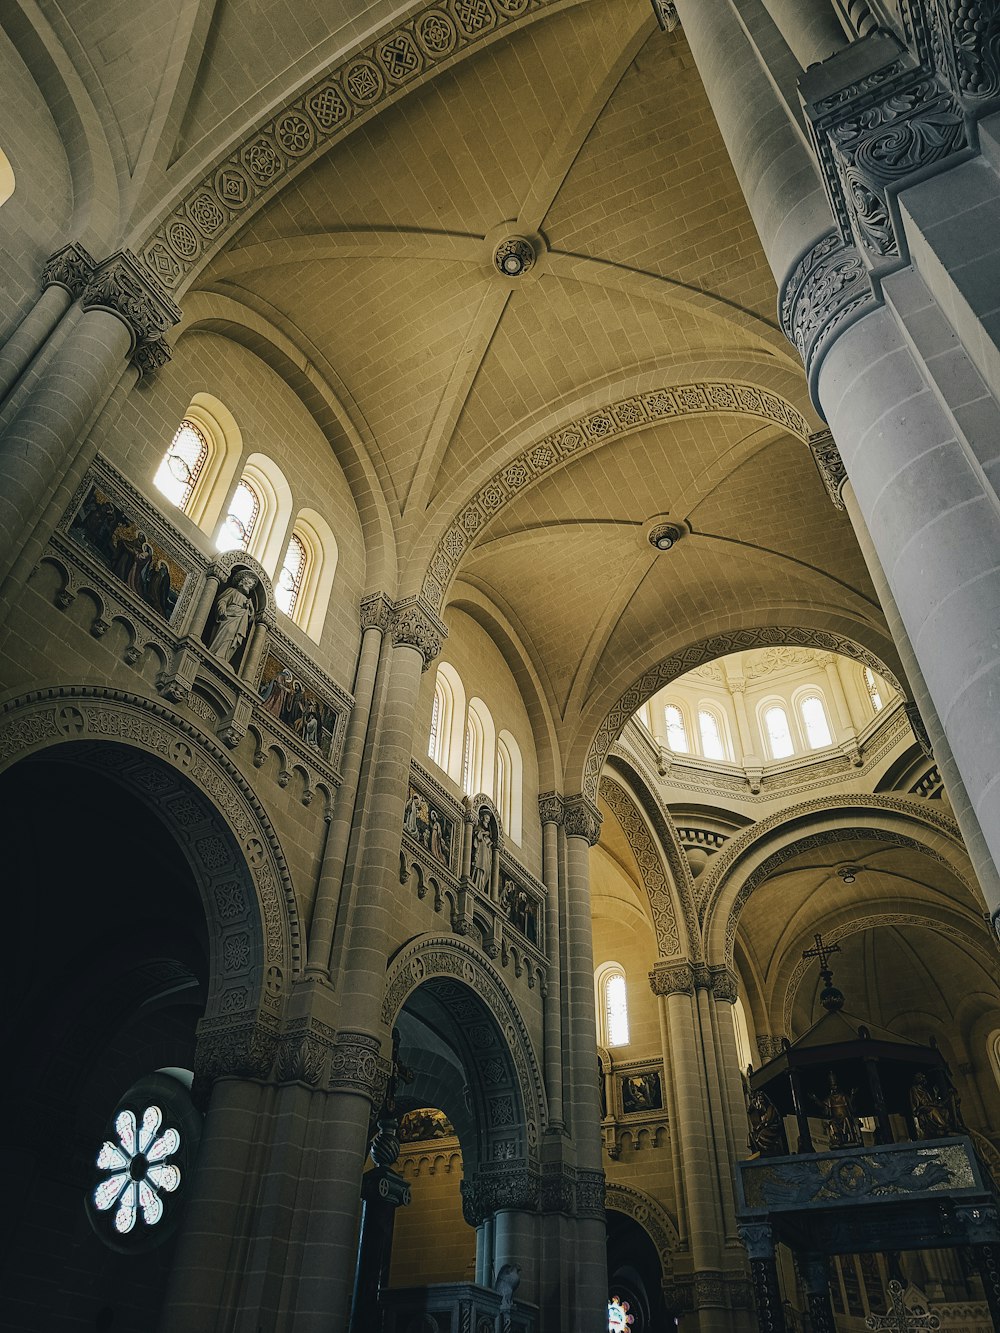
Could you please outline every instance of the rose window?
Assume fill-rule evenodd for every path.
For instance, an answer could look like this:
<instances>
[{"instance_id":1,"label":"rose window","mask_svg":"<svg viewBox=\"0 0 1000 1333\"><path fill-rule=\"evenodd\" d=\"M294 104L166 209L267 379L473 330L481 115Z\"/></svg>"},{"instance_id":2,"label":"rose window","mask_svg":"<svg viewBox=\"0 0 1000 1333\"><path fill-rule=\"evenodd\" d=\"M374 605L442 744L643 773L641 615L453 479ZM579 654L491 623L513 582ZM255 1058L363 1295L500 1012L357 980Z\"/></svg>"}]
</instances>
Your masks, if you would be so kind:
<instances>
[{"instance_id":1,"label":"rose window","mask_svg":"<svg viewBox=\"0 0 1000 1333\"><path fill-rule=\"evenodd\" d=\"M132 1232L140 1215L146 1225L152 1227L160 1221L164 1212L162 1195L175 1192L180 1185L181 1175L179 1167L166 1160L177 1154L181 1145L181 1136L174 1127L161 1131L163 1117L159 1106L149 1104L143 1112L141 1125L137 1125L135 1114L126 1108L118 1112L114 1124L117 1143L106 1140L98 1153L96 1164L100 1170L111 1172L93 1191L93 1205L100 1212L114 1211L114 1229L122 1236Z\"/></svg>"}]
</instances>

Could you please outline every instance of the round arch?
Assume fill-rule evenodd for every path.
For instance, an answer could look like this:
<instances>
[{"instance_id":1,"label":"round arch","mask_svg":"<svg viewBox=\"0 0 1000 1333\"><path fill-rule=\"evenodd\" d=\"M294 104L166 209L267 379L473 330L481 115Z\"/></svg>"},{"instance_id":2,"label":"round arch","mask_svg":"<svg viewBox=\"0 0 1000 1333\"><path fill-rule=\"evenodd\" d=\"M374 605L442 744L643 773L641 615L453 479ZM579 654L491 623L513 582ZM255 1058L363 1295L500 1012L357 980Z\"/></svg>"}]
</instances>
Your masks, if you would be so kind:
<instances>
[{"instance_id":1,"label":"round arch","mask_svg":"<svg viewBox=\"0 0 1000 1333\"><path fill-rule=\"evenodd\" d=\"M607 755L627 722L649 698L686 673L719 657L754 648L789 645L815 648L836 653L870 666L905 697L906 693L896 672L868 646L851 637L816 627L778 623L749 625L714 634L681 648L643 671L608 708L606 698L597 700L589 715L595 723L594 730L582 725L567 762L567 782L571 784L575 773L581 773L581 789L590 799L594 798ZM895 650L888 636L871 631L867 636L884 654L896 662ZM851 625L852 630L861 631L861 625Z\"/></svg>"},{"instance_id":2,"label":"round arch","mask_svg":"<svg viewBox=\"0 0 1000 1333\"><path fill-rule=\"evenodd\" d=\"M664 1282L673 1276L673 1257L680 1244L676 1224L668 1211L649 1194L633 1186L608 1181L605 1190L605 1208L625 1215L638 1224L649 1236L657 1250L660 1259Z\"/></svg>"},{"instance_id":3,"label":"round arch","mask_svg":"<svg viewBox=\"0 0 1000 1333\"><path fill-rule=\"evenodd\" d=\"M422 989L447 1011L470 1053L484 1105L482 1149L498 1148L497 1161L516 1159L537 1164L538 1144L547 1124L547 1107L540 1069L528 1031L503 980L486 957L468 941L453 936L421 935L402 947L389 962L381 1016L388 1027L394 1025L403 1007ZM490 1159L488 1152L480 1157L484 1164Z\"/></svg>"},{"instance_id":4,"label":"round arch","mask_svg":"<svg viewBox=\"0 0 1000 1333\"><path fill-rule=\"evenodd\" d=\"M289 983L301 969L301 936L293 887L280 845L253 791L218 745L195 727L147 699L108 688L70 686L31 692L0 707L0 772L18 762L43 754L103 773L126 786L156 813L172 834L190 866L204 906L212 950L205 1021L278 1023Z\"/></svg>"},{"instance_id":5,"label":"round arch","mask_svg":"<svg viewBox=\"0 0 1000 1333\"><path fill-rule=\"evenodd\" d=\"M956 822L941 810L934 809L916 798L845 794L806 802L771 816L732 838L719 854L702 891L702 917L707 956L732 966L738 918L755 890L791 858L807 850L846 839L877 840L915 849L944 863L967 890L972 901L983 906Z\"/></svg>"}]
</instances>

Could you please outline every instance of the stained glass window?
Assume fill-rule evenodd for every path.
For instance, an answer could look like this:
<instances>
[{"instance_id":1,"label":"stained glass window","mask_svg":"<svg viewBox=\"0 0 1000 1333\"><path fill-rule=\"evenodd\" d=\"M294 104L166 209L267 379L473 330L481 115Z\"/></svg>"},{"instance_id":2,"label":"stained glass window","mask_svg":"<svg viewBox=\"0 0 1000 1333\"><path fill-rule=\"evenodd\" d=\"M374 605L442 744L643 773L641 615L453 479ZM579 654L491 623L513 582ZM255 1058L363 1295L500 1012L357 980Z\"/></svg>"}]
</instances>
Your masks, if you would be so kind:
<instances>
[{"instance_id":1,"label":"stained glass window","mask_svg":"<svg viewBox=\"0 0 1000 1333\"><path fill-rule=\"evenodd\" d=\"M794 747L785 710L779 706L775 705L767 709L764 715L764 720L770 752L773 758L778 759L790 756L794 753Z\"/></svg>"},{"instance_id":2,"label":"stained glass window","mask_svg":"<svg viewBox=\"0 0 1000 1333\"><path fill-rule=\"evenodd\" d=\"M811 749L817 749L833 744L824 706L819 696L812 695L802 700L799 706L800 714L808 743Z\"/></svg>"},{"instance_id":3,"label":"stained glass window","mask_svg":"<svg viewBox=\"0 0 1000 1333\"><path fill-rule=\"evenodd\" d=\"M875 675L867 665L864 669L864 675L867 691L874 710L877 713L883 710L884 704Z\"/></svg>"},{"instance_id":4,"label":"stained glass window","mask_svg":"<svg viewBox=\"0 0 1000 1333\"><path fill-rule=\"evenodd\" d=\"M609 1047L627 1045L629 1040L629 1028L626 983L625 974L619 970L607 972L603 985L603 992L606 1044Z\"/></svg>"},{"instance_id":5,"label":"stained glass window","mask_svg":"<svg viewBox=\"0 0 1000 1333\"><path fill-rule=\"evenodd\" d=\"M135 1114L129 1109L122 1109L115 1118L116 1143L106 1139L96 1158L97 1168L111 1173L93 1191L93 1204L99 1212L115 1211L113 1221L115 1229L121 1236L131 1233L140 1217L146 1225L153 1226L161 1220L164 1210L162 1195L179 1189L181 1174L179 1168L167 1161L180 1149L180 1134L175 1128L169 1128L160 1133L163 1117L160 1107L150 1104L143 1112L141 1125L137 1125Z\"/></svg>"},{"instance_id":6,"label":"stained glass window","mask_svg":"<svg viewBox=\"0 0 1000 1333\"><path fill-rule=\"evenodd\" d=\"M699 711L698 718L703 757L713 760L722 761L726 760L726 753L720 730L719 722L715 714L706 709Z\"/></svg>"},{"instance_id":7,"label":"stained glass window","mask_svg":"<svg viewBox=\"0 0 1000 1333\"><path fill-rule=\"evenodd\" d=\"M241 480L235 491L217 543L219 551L240 550L247 550L260 513L260 500L258 494L248 482Z\"/></svg>"},{"instance_id":8,"label":"stained glass window","mask_svg":"<svg viewBox=\"0 0 1000 1333\"><path fill-rule=\"evenodd\" d=\"M293 533L290 539L283 564L274 588L276 605L286 614L292 616L303 582L307 566L307 552L304 544L298 535Z\"/></svg>"},{"instance_id":9,"label":"stained glass window","mask_svg":"<svg viewBox=\"0 0 1000 1333\"><path fill-rule=\"evenodd\" d=\"M675 752L687 753L689 748L685 729L683 716L679 707L669 704L665 708L666 735L668 747Z\"/></svg>"},{"instance_id":10,"label":"stained glass window","mask_svg":"<svg viewBox=\"0 0 1000 1333\"><path fill-rule=\"evenodd\" d=\"M209 445L206 436L192 421L184 419L178 429L154 477L154 484L166 497L182 511L186 511L198 479L208 457Z\"/></svg>"},{"instance_id":11,"label":"stained glass window","mask_svg":"<svg viewBox=\"0 0 1000 1333\"><path fill-rule=\"evenodd\" d=\"M635 1321L633 1316L630 1312L630 1305L627 1300L623 1300L617 1296L613 1296L608 1304L608 1327L609 1333L628 1333Z\"/></svg>"}]
</instances>

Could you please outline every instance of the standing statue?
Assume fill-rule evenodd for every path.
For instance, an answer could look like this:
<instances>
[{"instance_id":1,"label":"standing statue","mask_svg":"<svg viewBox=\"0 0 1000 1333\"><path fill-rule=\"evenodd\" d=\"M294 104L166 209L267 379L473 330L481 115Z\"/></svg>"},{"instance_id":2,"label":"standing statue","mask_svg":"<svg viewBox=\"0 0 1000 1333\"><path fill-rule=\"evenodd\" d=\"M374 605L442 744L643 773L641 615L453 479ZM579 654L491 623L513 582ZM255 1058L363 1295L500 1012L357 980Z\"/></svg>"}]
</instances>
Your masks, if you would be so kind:
<instances>
[{"instance_id":1,"label":"standing statue","mask_svg":"<svg viewBox=\"0 0 1000 1333\"><path fill-rule=\"evenodd\" d=\"M257 578L248 570L241 570L235 577L233 584L223 589L216 599L210 619L210 636L207 641L209 650L224 661L232 663L248 638L254 619L254 607L252 595L258 584Z\"/></svg>"},{"instance_id":2,"label":"standing statue","mask_svg":"<svg viewBox=\"0 0 1000 1333\"><path fill-rule=\"evenodd\" d=\"M473 839L471 877L474 887L483 894L488 894L492 875L493 839L490 827L490 812L484 807L479 811L479 819L473 829Z\"/></svg>"},{"instance_id":3,"label":"standing statue","mask_svg":"<svg viewBox=\"0 0 1000 1333\"><path fill-rule=\"evenodd\" d=\"M751 1091L745 1082L747 1097L748 1135L748 1146L751 1152L763 1156L785 1155L788 1151L782 1115L763 1091Z\"/></svg>"},{"instance_id":4,"label":"standing statue","mask_svg":"<svg viewBox=\"0 0 1000 1333\"><path fill-rule=\"evenodd\" d=\"M860 1123L853 1107L853 1099L856 1094L856 1089L849 1094L840 1090L835 1072L829 1071L829 1090L827 1096L821 1099L811 1095L811 1099L820 1109L826 1124L829 1146L832 1149L850 1146L861 1146Z\"/></svg>"}]
</instances>

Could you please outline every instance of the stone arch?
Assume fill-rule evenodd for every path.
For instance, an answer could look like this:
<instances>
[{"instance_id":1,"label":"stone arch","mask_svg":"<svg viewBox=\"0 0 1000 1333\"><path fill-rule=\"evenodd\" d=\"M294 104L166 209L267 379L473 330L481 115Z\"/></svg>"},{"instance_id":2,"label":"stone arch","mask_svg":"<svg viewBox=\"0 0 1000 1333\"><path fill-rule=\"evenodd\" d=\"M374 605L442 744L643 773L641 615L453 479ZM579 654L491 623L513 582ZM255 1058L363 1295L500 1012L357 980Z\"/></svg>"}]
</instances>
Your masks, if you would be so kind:
<instances>
[{"instance_id":1,"label":"stone arch","mask_svg":"<svg viewBox=\"0 0 1000 1333\"><path fill-rule=\"evenodd\" d=\"M605 1203L606 1209L617 1211L635 1221L649 1236L656 1248L661 1264L663 1280L668 1281L673 1276L673 1257L680 1244L676 1224L667 1210L649 1194L632 1186L610 1181L606 1184Z\"/></svg>"},{"instance_id":2,"label":"stone arch","mask_svg":"<svg viewBox=\"0 0 1000 1333\"><path fill-rule=\"evenodd\" d=\"M961 918L945 919L945 913L894 910L888 905L883 909L876 908L863 917L854 916L824 928L823 937L825 943L834 944L867 930L885 926L913 926L950 939L976 954L985 971L996 978L999 971L996 950L988 940L977 940ZM797 949L785 961L790 965L782 968L775 986L775 996L781 995L782 1032L791 1033L793 1009L796 993L809 968L810 961L815 969L815 960L804 960Z\"/></svg>"},{"instance_id":3,"label":"stone arch","mask_svg":"<svg viewBox=\"0 0 1000 1333\"><path fill-rule=\"evenodd\" d=\"M347 135L393 103L487 43L576 0L487 0L445 7L431 0L373 41L357 45L306 87L300 87L281 108L253 129L189 188L185 196L155 223L152 233L140 233L133 245L160 282L175 295L184 291L214 254L284 186Z\"/></svg>"},{"instance_id":4,"label":"stone arch","mask_svg":"<svg viewBox=\"0 0 1000 1333\"><path fill-rule=\"evenodd\" d=\"M539 1065L527 1030L506 984L486 957L468 941L452 936L427 935L414 939L396 952L388 967L382 1010L383 1021L390 1027L418 989L424 990L448 1012L468 1052L483 1103L483 1161L537 1163L539 1141L547 1125L547 1107Z\"/></svg>"},{"instance_id":5,"label":"stone arch","mask_svg":"<svg viewBox=\"0 0 1000 1333\"><path fill-rule=\"evenodd\" d=\"M514 456L482 484L451 522L430 557L421 592L435 610L440 610L463 557L479 535L511 499L570 460L617 437L661 423L695 415L738 413L768 421L806 441L810 429L802 413L781 395L748 383L719 380L666 385L638 395L606 404L574 420L567 421Z\"/></svg>"},{"instance_id":6,"label":"stone arch","mask_svg":"<svg viewBox=\"0 0 1000 1333\"><path fill-rule=\"evenodd\" d=\"M601 780L599 793L623 828L641 872L649 904L659 958L670 959L689 956L692 950L698 953L699 933L693 910L693 883L690 870L676 840L665 820L658 821L657 840L653 837L638 801L616 776L606 775ZM673 884L664 872L661 856L661 847L670 868Z\"/></svg>"},{"instance_id":7,"label":"stone arch","mask_svg":"<svg viewBox=\"0 0 1000 1333\"><path fill-rule=\"evenodd\" d=\"M301 969L301 937L294 892L284 855L262 806L226 754L212 739L156 702L109 688L68 686L37 691L11 700L0 708L0 771L24 759L43 754L106 774L148 804L172 833L191 868L204 905L212 953L204 1023L254 1022L277 1027L288 985Z\"/></svg>"},{"instance_id":8,"label":"stone arch","mask_svg":"<svg viewBox=\"0 0 1000 1333\"><path fill-rule=\"evenodd\" d=\"M968 891L973 902L982 903L957 825L946 813L917 798L846 794L804 802L756 823L731 839L719 854L703 893L701 911L707 954L732 966L735 937L740 914L755 890L786 861L806 850L846 839L877 840L917 850L943 863Z\"/></svg>"},{"instance_id":9,"label":"stone arch","mask_svg":"<svg viewBox=\"0 0 1000 1333\"><path fill-rule=\"evenodd\" d=\"M575 749L583 768L582 787L584 794L593 800L607 755L627 722L646 700L682 675L717 658L748 649L788 645L814 648L839 654L870 666L905 697L906 692L894 671L869 648L852 638L826 629L784 624L762 625L757 624L711 635L677 651L648 668L624 691L599 723L586 751L587 737L582 733ZM891 639L880 635L887 650L892 650ZM572 774L572 762L566 766Z\"/></svg>"}]
</instances>

